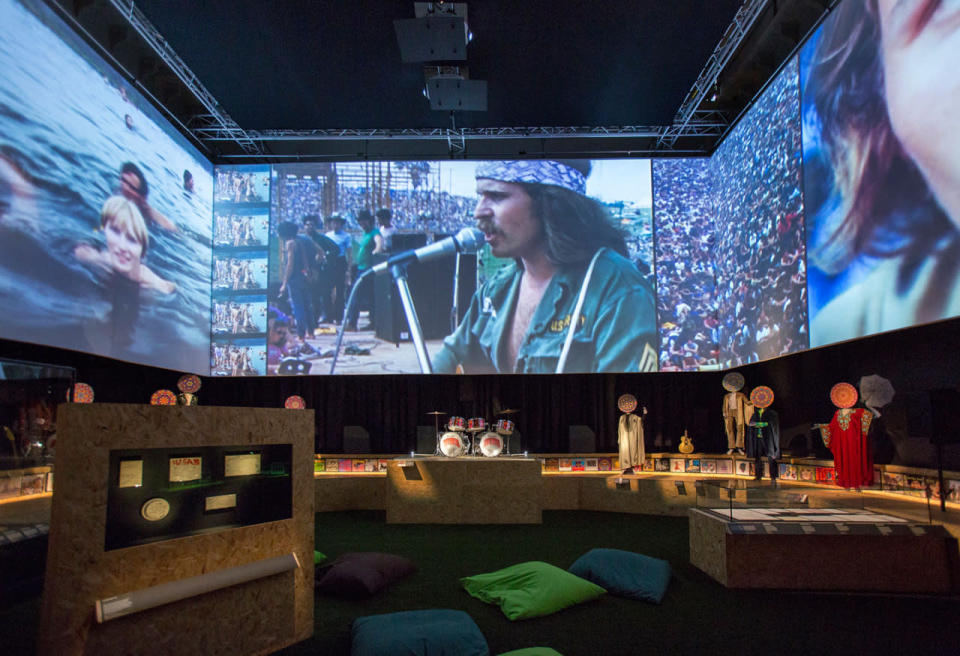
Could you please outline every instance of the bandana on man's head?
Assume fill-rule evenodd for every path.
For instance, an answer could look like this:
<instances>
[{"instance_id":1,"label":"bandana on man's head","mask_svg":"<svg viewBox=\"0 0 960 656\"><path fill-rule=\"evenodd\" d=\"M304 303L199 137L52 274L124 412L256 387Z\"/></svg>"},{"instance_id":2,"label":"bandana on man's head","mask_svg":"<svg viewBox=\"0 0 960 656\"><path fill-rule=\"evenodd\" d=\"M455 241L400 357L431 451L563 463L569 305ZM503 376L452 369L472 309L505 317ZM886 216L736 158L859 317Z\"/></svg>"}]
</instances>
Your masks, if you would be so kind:
<instances>
[{"instance_id":1,"label":"bandana on man's head","mask_svg":"<svg viewBox=\"0 0 960 656\"><path fill-rule=\"evenodd\" d=\"M568 189L579 194L585 194L586 178L579 170L553 160L516 160L512 161L486 161L479 164L477 168L475 177L479 179L483 178L514 183L529 183L553 185Z\"/></svg>"}]
</instances>

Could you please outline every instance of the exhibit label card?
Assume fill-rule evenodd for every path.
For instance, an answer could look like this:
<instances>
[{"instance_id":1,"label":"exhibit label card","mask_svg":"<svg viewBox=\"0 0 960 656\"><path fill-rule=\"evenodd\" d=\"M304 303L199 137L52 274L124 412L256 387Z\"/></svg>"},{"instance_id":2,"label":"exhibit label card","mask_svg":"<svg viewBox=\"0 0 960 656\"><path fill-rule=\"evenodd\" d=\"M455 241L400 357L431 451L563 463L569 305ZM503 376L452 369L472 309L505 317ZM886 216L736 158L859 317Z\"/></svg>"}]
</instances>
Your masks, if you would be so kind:
<instances>
[{"instance_id":1,"label":"exhibit label card","mask_svg":"<svg viewBox=\"0 0 960 656\"><path fill-rule=\"evenodd\" d=\"M121 460L119 464L119 476L118 487L122 488L133 487L141 487L143 478L143 460L139 458L133 459Z\"/></svg>"},{"instance_id":2,"label":"exhibit label card","mask_svg":"<svg viewBox=\"0 0 960 656\"><path fill-rule=\"evenodd\" d=\"M230 494L205 497L205 511L212 511L233 508L237 505L235 492Z\"/></svg>"},{"instance_id":3,"label":"exhibit label card","mask_svg":"<svg viewBox=\"0 0 960 656\"><path fill-rule=\"evenodd\" d=\"M253 454L240 454L226 455L224 462L224 477L246 476L259 474L261 470L261 456L258 452Z\"/></svg>"},{"instance_id":4,"label":"exhibit label card","mask_svg":"<svg viewBox=\"0 0 960 656\"><path fill-rule=\"evenodd\" d=\"M202 458L198 456L192 456L190 457L178 457L170 458L169 463L169 482L186 482L200 480L202 476Z\"/></svg>"}]
</instances>

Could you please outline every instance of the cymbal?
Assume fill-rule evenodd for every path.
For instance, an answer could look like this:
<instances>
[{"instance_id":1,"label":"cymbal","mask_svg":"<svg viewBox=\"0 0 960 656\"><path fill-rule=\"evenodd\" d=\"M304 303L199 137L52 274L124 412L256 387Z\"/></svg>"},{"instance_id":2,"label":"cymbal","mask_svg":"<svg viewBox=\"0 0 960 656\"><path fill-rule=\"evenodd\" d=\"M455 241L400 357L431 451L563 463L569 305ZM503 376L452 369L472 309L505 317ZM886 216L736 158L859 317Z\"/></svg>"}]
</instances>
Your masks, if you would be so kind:
<instances>
[{"instance_id":1,"label":"cymbal","mask_svg":"<svg viewBox=\"0 0 960 656\"><path fill-rule=\"evenodd\" d=\"M499 415L509 415L518 413L522 410L518 409L504 409L497 413Z\"/></svg>"},{"instance_id":2,"label":"cymbal","mask_svg":"<svg viewBox=\"0 0 960 656\"><path fill-rule=\"evenodd\" d=\"M446 415L447 413L440 411L430 411L425 413L425 414L430 415L438 415L436 416L442 415Z\"/></svg>"}]
</instances>

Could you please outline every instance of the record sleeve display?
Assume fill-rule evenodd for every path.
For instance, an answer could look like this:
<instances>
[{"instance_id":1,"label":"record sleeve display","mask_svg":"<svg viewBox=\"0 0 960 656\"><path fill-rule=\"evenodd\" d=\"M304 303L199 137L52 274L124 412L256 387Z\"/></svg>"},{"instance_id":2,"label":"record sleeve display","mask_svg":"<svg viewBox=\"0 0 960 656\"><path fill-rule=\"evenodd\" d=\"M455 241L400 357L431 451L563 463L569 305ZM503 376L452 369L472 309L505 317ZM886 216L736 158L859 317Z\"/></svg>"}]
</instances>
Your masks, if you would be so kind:
<instances>
[{"instance_id":1,"label":"record sleeve display","mask_svg":"<svg viewBox=\"0 0 960 656\"><path fill-rule=\"evenodd\" d=\"M236 446L114 450L110 452L110 472L107 503L105 550L112 550L190 535L290 518L292 505L291 457L292 444L268 444L252 447Z\"/></svg>"}]
</instances>

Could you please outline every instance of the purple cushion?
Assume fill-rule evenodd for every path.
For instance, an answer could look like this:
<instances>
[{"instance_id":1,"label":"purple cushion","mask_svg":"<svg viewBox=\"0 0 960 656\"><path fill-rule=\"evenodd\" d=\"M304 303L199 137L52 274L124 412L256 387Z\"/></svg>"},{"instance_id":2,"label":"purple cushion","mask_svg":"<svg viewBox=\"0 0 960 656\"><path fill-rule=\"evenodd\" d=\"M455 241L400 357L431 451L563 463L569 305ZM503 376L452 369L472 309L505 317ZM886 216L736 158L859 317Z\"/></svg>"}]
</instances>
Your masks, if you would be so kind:
<instances>
[{"instance_id":1,"label":"purple cushion","mask_svg":"<svg viewBox=\"0 0 960 656\"><path fill-rule=\"evenodd\" d=\"M370 597L394 582L411 574L417 570L416 565L409 559L391 554L371 552L345 553L328 565L317 569L315 586L318 591L334 596L351 599L360 599Z\"/></svg>"}]
</instances>

